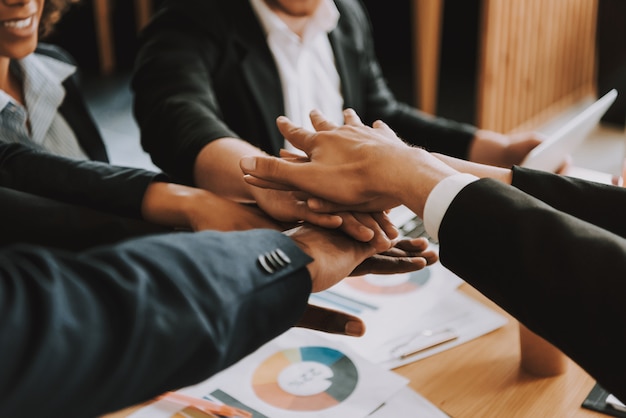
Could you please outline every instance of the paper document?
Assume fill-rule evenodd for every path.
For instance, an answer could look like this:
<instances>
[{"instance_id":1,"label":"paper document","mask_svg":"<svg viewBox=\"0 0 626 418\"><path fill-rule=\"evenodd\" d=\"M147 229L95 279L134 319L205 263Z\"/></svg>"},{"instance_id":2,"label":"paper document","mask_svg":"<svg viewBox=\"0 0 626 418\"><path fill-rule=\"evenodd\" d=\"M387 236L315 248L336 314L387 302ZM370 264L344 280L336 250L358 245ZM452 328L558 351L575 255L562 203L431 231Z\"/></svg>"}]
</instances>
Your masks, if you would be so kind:
<instances>
[{"instance_id":1,"label":"paper document","mask_svg":"<svg viewBox=\"0 0 626 418\"><path fill-rule=\"evenodd\" d=\"M303 418L366 417L395 396L409 381L405 378L367 361L339 342L327 340L318 333L305 329L293 328L270 342L229 368L202 383L180 390L186 395L220 401L237 408L251 412L254 418ZM164 400L156 402L132 414L130 418L205 418L196 411L186 410Z\"/></svg>"}]
</instances>

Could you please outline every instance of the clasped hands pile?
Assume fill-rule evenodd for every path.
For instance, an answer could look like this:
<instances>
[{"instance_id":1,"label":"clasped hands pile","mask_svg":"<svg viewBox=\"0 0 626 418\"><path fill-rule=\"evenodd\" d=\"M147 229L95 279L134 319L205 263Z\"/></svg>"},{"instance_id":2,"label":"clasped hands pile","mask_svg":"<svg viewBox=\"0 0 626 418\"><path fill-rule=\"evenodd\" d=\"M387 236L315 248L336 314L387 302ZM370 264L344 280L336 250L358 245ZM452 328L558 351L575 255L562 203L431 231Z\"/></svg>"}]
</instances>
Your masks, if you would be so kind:
<instances>
[{"instance_id":1,"label":"clasped hands pile","mask_svg":"<svg viewBox=\"0 0 626 418\"><path fill-rule=\"evenodd\" d=\"M303 226L285 232L316 260L309 266L313 283L313 292L327 289L348 275L359 275L368 273L391 274L419 270L437 261L437 254L428 248L428 242L425 238L409 239L398 239L398 231L386 216L386 211L402 203L397 197L401 195L386 178L403 174L387 171L393 168L393 159L384 161L377 158L387 158L378 152L384 147L386 154L401 153L408 147L386 124L377 121L371 128L363 125L354 110L345 110L345 125L337 126L329 122L316 110L310 114L316 133L297 127L285 117L278 117L277 124L284 137L307 155L302 156L286 151L281 152L281 157L243 157L240 162L246 183L272 192L277 201L297 199L306 213L303 217L307 222ZM298 326L360 336L365 330L359 318L310 306ZM317 239L310 240L312 235L318 235Z\"/></svg>"}]
</instances>

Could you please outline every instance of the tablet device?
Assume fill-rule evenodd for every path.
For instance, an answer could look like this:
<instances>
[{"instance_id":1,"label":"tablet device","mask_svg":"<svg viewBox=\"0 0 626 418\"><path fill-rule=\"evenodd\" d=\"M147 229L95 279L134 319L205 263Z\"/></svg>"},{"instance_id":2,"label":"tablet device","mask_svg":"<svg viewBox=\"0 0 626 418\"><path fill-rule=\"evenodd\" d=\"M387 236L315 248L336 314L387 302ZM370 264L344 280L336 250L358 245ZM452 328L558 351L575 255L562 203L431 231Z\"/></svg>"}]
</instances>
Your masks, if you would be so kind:
<instances>
[{"instance_id":1,"label":"tablet device","mask_svg":"<svg viewBox=\"0 0 626 418\"><path fill-rule=\"evenodd\" d=\"M556 172L562 165L565 161L566 156L568 155L585 140L587 136L596 126L602 117L616 99L617 92L614 88L570 120L530 152L519 166L545 171Z\"/></svg>"}]
</instances>

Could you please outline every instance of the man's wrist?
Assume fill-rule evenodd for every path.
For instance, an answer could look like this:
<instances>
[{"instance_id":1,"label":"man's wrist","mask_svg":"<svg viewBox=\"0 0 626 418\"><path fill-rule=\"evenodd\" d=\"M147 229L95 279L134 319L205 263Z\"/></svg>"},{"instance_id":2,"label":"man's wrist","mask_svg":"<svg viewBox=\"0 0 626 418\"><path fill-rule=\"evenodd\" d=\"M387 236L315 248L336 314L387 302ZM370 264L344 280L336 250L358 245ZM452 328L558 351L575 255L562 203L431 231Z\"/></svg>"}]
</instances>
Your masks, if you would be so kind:
<instances>
[{"instance_id":1,"label":"man's wrist","mask_svg":"<svg viewBox=\"0 0 626 418\"><path fill-rule=\"evenodd\" d=\"M428 152L419 148L411 148L407 156L404 160L405 164L399 172L403 173L399 182L400 188L396 191L400 197L401 202L419 216L423 218L424 206L428 197L433 189L444 179L452 175L459 174L456 170L436 158Z\"/></svg>"}]
</instances>

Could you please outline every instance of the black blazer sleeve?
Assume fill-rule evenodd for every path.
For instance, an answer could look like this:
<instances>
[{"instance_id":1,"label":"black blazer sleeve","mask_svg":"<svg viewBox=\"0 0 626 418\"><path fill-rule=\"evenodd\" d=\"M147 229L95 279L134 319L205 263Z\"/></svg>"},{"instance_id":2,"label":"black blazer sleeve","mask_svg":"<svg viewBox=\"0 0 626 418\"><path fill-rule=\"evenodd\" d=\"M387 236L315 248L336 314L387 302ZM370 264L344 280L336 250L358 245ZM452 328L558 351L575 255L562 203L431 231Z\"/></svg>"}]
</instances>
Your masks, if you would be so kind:
<instances>
[{"instance_id":1,"label":"black blazer sleeve","mask_svg":"<svg viewBox=\"0 0 626 418\"><path fill-rule=\"evenodd\" d=\"M554 344L581 366L604 387L621 399L626 399L626 312L624 305L626 290L626 240L617 234L552 207L515 188L490 179L483 179L467 186L455 198L445 215L440 228L440 254L442 263L498 304L535 332ZM577 202L587 209L588 220L594 220L598 214L593 205L609 205L613 211L608 216L616 223L624 223L621 202L623 191L617 188L608 189L591 183L584 185L568 179L547 179L566 186L557 190L565 196L562 210L568 210ZM518 184L539 194L543 193L539 184L532 186L518 177ZM602 201L592 201L602 195Z\"/></svg>"},{"instance_id":2,"label":"black blazer sleeve","mask_svg":"<svg viewBox=\"0 0 626 418\"><path fill-rule=\"evenodd\" d=\"M371 23L365 7L360 0L334 0L341 16L338 26L331 35L336 56L345 57L344 63L346 67L342 80L345 102L345 107L353 107L367 125L378 119L384 120L401 137L411 143L422 146L431 151L467 159L470 143L474 136L477 127L443 118L428 115L405 103L398 101L388 86L375 53ZM339 59L339 65L343 62Z\"/></svg>"},{"instance_id":3,"label":"black blazer sleeve","mask_svg":"<svg viewBox=\"0 0 626 418\"><path fill-rule=\"evenodd\" d=\"M312 284L306 266L310 259L287 237L275 231L256 230L240 233L205 232L173 234L130 241L121 245L96 249L77 255L47 250L41 247L17 246L0 251L0 353L0 416L14 418L44 416L93 417L147 400L163 392L200 382L235 362L295 324L304 311ZM256 257L278 247L292 260L290 264L274 274L268 274L259 267Z\"/></svg>"},{"instance_id":4,"label":"black blazer sleeve","mask_svg":"<svg viewBox=\"0 0 626 418\"><path fill-rule=\"evenodd\" d=\"M125 239L159 233L171 232L171 229L139 219L120 216L86 207L73 205L0 186L0 219L4 220L0 225L0 247L21 243L30 244L75 251L83 250L97 246L115 243Z\"/></svg>"},{"instance_id":5,"label":"black blazer sleeve","mask_svg":"<svg viewBox=\"0 0 626 418\"><path fill-rule=\"evenodd\" d=\"M240 111L253 107L252 114L259 113L251 99L242 97L237 90L242 87L240 82L233 85L225 80L233 80L228 71L223 74L215 74L220 63L226 67L233 62L232 54L237 48L228 39L228 32L223 31L223 37L213 38L227 25L223 22L225 18L215 14L221 6L209 6L220 2L209 1L205 7L201 1L166 1L142 33L131 85L135 96L133 111L141 133L141 144L155 164L178 181L193 185L193 170L196 158L204 146L216 139L226 137L241 137L228 123L222 109L223 103L218 96L218 90L231 90L227 94L239 103ZM244 126L249 121L250 112L238 113L229 117L237 117Z\"/></svg>"},{"instance_id":6,"label":"black blazer sleeve","mask_svg":"<svg viewBox=\"0 0 626 418\"><path fill-rule=\"evenodd\" d=\"M561 211L565 212L626 238L626 223L622 217L616 215L620 208L626 208L626 188L617 187L565 176L514 166L512 185Z\"/></svg>"},{"instance_id":7,"label":"black blazer sleeve","mask_svg":"<svg viewBox=\"0 0 626 418\"><path fill-rule=\"evenodd\" d=\"M135 218L141 218L141 204L146 189L153 180L166 180L164 175L140 169L119 167L99 162L74 160L39 151L26 145L14 143L0 143L0 186L74 205L83 206L114 214Z\"/></svg>"}]
</instances>

